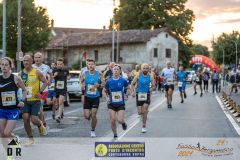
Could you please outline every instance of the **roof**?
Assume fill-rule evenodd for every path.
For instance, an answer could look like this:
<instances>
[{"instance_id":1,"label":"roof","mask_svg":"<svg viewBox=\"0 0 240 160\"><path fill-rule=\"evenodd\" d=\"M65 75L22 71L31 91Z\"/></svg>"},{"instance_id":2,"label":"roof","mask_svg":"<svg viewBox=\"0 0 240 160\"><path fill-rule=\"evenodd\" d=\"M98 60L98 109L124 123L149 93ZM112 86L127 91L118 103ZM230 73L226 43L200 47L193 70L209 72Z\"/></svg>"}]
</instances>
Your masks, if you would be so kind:
<instances>
[{"instance_id":1,"label":"roof","mask_svg":"<svg viewBox=\"0 0 240 160\"><path fill-rule=\"evenodd\" d=\"M112 44L112 31L106 31L100 30L102 31L97 31L91 30L93 31L86 30L86 32L84 32L84 30L79 29L78 32L73 32L64 36L63 35L61 39L56 36L54 36L51 42L48 47L48 49L61 47L80 46L88 46L107 45ZM119 43L123 44L126 43L145 43L151 39L153 37L155 37L160 33L164 31L167 32L166 29L156 29L154 30L128 30L120 31L119 34ZM115 43L117 38L115 34ZM172 35L172 34L168 32L168 33Z\"/></svg>"}]
</instances>

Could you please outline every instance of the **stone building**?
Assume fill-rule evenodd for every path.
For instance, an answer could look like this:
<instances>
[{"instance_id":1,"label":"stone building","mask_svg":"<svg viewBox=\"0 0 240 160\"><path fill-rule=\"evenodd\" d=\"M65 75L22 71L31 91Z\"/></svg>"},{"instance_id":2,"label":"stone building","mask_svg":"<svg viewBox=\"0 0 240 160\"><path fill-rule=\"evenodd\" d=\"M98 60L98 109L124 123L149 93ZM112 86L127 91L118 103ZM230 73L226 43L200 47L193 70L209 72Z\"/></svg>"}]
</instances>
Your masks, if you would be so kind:
<instances>
[{"instance_id":1,"label":"stone building","mask_svg":"<svg viewBox=\"0 0 240 160\"><path fill-rule=\"evenodd\" d=\"M134 63L148 63L155 67L161 67L161 68L165 66L166 61L171 61L175 68L177 67L178 61L178 42L177 37L164 29L157 29L153 30L131 30L119 31L119 33L115 32L115 42L114 61L125 64ZM71 67L71 65L77 62L87 58L95 59L98 64L102 64L109 63L112 58L112 31L101 30L93 29L82 29L60 28L54 28L52 33L53 37L49 45L45 50L45 59L49 62L55 61L58 57L64 57L66 62L67 66Z\"/></svg>"}]
</instances>

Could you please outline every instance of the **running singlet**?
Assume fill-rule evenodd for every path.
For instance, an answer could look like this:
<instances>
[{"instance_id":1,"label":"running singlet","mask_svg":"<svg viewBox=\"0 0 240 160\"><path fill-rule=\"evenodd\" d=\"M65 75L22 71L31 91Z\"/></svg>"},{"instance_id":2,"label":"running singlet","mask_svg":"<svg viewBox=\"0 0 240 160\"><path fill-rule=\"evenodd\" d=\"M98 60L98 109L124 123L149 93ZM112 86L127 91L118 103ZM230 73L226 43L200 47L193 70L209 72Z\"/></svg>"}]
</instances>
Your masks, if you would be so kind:
<instances>
[{"instance_id":1,"label":"running singlet","mask_svg":"<svg viewBox=\"0 0 240 160\"><path fill-rule=\"evenodd\" d=\"M147 76L142 75L144 74L140 72L138 78L137 87L136 91L138 98L138 100L142 100L143 101L147 100L147 95L150 91L150 87L151 79L150 74L145 75Z\"/></svg>"},{"instance_id":2,"label":"running singlet","mask_svg":"<svg viewBox=\"0 0 240 160\"><path fill-rule=\"evenodd\" d=\"M14 75L12 73L9 77L5 79L1 74L0 79L0 97L1 95L0 102L0 108L3 109L16 109L17 107L18 102L17 95L18 87L15 83L14 79Z\"/></svg>"},{"instance_id":3,"label":"running singlet","mask_svg":"<svg viewBox=\"0 0 240 160\"><path fill-rule=\"evenodd\" d=\"M67 76L69 75L69 71L65 69L62 70L58 69L56 70L54 70L53 75L56 71L58 73L56 77L54 78L55 82L55 90L66 91L67 89L67 83L66 85L67 81Z\"/></svg>"},{"instance_id":4,"label":"running singlet","mask_svg":"<svg viewBox=\"0 0 240 160\"><path fill-rule=\"evenodd\" d=\"M45 78L47 78L47 74L50 73L52 73L52 69L47 65L46 64L42 64L39 66L38 66L35 64L32 65L32 66L40 71L41 71ZM48 90L48 87L47 87L43 90L46 91ZM43 84L41 81L40 84L41 88Z\"/></svg>"},{"instance_id":5,"label":"running singlet","mask_svg":"<svg viewBox=\"0 0 240 160\"><path fill-rule=\"evenodd\" d=\"M175 69L173 68L164 68L162 71L161 75L164 77L164 82L163 80L164 85L172 85L173 83L173 76L175 73Z\"/></svg>"},{"instance_id":6,"label":"running singlet","mask_svg":"<svg viewBox=\"0 0 240 160\"><path fill-rule=\"evenodd\" d=\"M25 73L23 70L20 74L22 79L25 84L27 92L27 97L26 95L27 101L34 101L39 100L41 99L37 97L37 95L40 91L40 81L37 75L37 69L33 68L29 73Z\"/></svg>"},{"instance_id":7,"label":"running singlet","mask_svg":"<svg viewBox=\"0 0 240 160\"><path fill-rule=\"evenodd\" d=\"M105 85L105 89L107 90L110 95L109 94L110 98L110 104L125 104L124 99L124 90L128 85L127 81L121 77L119 77L119 79L114 80L116 79L111 78L108 80L107 81Z\"/></svg>"},{"instance_id":8,"label":"running singlet","mask_svg":"<svg viewBox=\"0 0 240 160\"><path fill-rule=\"evenodd\" d=\"M98 89L99 88L95 88L94 85L95 84L97 83L100 84L99 76L99 72L97 71L95 71L95 72L92 76L89 71L86 71L85 74L85 83L86 87L85 90L86 88L85 96L89 98L96 98L100 96Z\"/></svg>"},{"instance_id":9,"label":"running singlet","mask_svg":"<svg viewBox=\"0 0 240 160\"><path fill-rule=\"evenodd\" d=\"M181 71L177 72L176 77L177 75L178 81L178 87L182 87L185 82L185 78L187 77L187 73L183 71L184 72L179 72Z\"/></svg>"}]
</instances>

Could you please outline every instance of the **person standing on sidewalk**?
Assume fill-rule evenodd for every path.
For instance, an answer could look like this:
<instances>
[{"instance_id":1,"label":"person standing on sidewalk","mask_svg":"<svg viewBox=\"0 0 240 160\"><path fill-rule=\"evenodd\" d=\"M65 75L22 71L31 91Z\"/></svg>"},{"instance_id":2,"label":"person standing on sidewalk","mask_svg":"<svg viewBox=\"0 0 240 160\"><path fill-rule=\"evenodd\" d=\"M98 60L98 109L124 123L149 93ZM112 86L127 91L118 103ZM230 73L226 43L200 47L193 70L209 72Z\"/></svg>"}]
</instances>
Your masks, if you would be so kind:
<instances>
[{"instance_id":1,"label":"person standing on sidewalk","mask_svg":"<svg viewBox=\"0 0 240 160\"><path fill-rule=\"evenodd\" d=\"M43 124L43 122L39 119L39 115L41 104L41 95L46 87L47 87L48 83L42 72L32 67L33 60L31 56L29 55L25 55L23 59L23 62L24 68L20 73L20 75L25 84L27 92L25 104L22 110L23 114L22 115L24 123L24 127L26 131L29 138L28 143L27 141L26 145L31 145L34 143L32 131L30 123L30 119L32 123L38 127L40 136L44 136L46 131L46 129ZM43 83L41 87L40 86L40 82L42 82Z\"/></svg>"},{"instance_id":2,"label":"person standing on sidewalk","mask_svg":"<svg viewBox=\"0 0 240 160\"><path fill-rule=\"evenodd\" d=\"M112 131L114 135L114 139L116 139L118 137L117 132L116 119L122 126L123 130L125 130L127 129L127 125L125 122L125 102L128 98L128 96L130 92L130 88L129 88L127 80L123 79L120 75L120 74L122 71L120 66L116 64L115 64L113 68L113 77L108 80L107 81L104 88L105 96L108 106L109 112L109 116L111 124Z\"/></svg>"},{"instance_id":3,"label":"person standing on sidewalk","mask_svg":"<svg viewBox=\"0 0 240 160\"><path fill-rule=\"evenodd\" d=\"M91 130L90 135L92 138L96 137L95 130L97 122L97 113L99 105L100 97L99 89L98 89L104 81L102 75L98 72L100 71L96 71L95 66L95 61L93 60L89 60L87 64L88 66L88 71L85 72L81 77L82 86L85 86L85 93L84 97L85 97L83 105L84 111L84 115L85 119L90 120L91 120L91 125L92 129Z\"/></svg>"},{"instance_id":4,"label":"person standing on sidewalk","mask_svg":"<svg viewBox=\"0 0 240 160\"><path fill-rule=\"evenodd\" d=\"M34 54L34 62L35 62L32 66L40 71L41 71L45 78L49 77L48 82L48 86L52 85L51 84L52 78L53 80L52 70L48 65L44 64L43 63L43 57L42 53L38 52ZM49 127L46 122L43 110L43 106L46 101L46 100L48 96L48 88L47 86L41 95L41 104L39 117L40 119L43 123L46 129L46 134L47 134ZM41 81L40 86L40 88L43 84Z\"/></svg>"},{"instance_id":5,"label":"person standing on sidewalk","mask_svg":"<svg viewBox=\"0 0 240 160\"><path fill-rule=\"evenodd\" d=\"M56 119L56 120L59 124L63 120L64 114L64 100L67 93L67 80L70 79L70 75L68 69L65 69L64 66L64 60L61 58L60 57L57 61L57 68L58 69L54 70L53 75L55 82L55 89L57 101L59 105L59 115Z\"/></svg>"},{"instance_id":6,"label":"person standing on sidewalk","mask_svg":"<svg viewBox=\"0 0 240 160\"><path fill-rule=\"evenodd\" d=\"M219 73L217 73L216 69L214 69L212 74L211 74L212 88L212 93L217 92L218 92L218 88L219 78Z\"/></svg>"},{"instance_id":7,"label":"person standing on sidewalk","mask_svg":"<svg viewBox=\"0 0 240 160\"><path fill-rule=\"evenodd\" d=\"M149 69L150 69L148 64L145 63L141 65L141 69L134 79L131 86L132 90L132 96L137 98L136 99L138 113L142 118L142 133L146 133L147 132L146 125L147 120L148 108L150 104L151 98L151 94L155 89L155 79L151 74L149 71ZM151 88L150 86L151 84Z\"/></svg>"},{"instance_id":8,"label":"person standing on sidewalk","mask_svg":"<svg viewBox=\"0 0 240 160\"><path fill-rule=\"evenodd\" d=\"M210 76L208 71L206 68L203 74L203 77L204 89L205 92L208 92L209 80Z\"/></svg>"}]
</instances>

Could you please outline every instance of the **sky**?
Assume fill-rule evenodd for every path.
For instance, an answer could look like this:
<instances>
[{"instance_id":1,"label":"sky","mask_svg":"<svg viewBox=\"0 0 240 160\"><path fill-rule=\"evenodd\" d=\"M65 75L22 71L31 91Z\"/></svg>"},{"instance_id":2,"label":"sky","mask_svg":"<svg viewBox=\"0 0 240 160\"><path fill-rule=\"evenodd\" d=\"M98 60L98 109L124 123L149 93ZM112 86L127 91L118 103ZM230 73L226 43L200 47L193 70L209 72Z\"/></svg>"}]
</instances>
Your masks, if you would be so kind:
<instances>
[{"instance_id":1,"label":"sky","mask_svg":"<svg viewBox=\"0 0 240 160\"><path fill-rule=\"evenodd\" d=\"M234 30L240 31L240 0L188 0L186 7L194 11L196 18L195 22L193 24L194 30L189 37L194 40L194 43L199 43L210 47L213 35L216 39L222 32L229 33ZM48 8L48 13L51 19L54 19L54 23L55 27L87 28L103 28L103 26L108 26L110 18L112 17L113 4L113 0L35 0L36 5L39 5ZM118 4L116 1L116 6Z\"/></svg>"}]
</instances>

